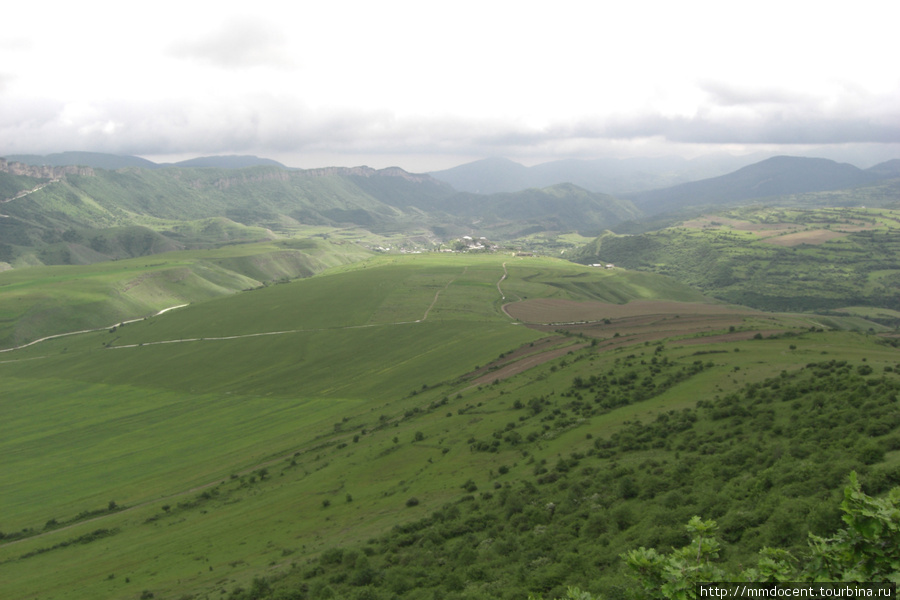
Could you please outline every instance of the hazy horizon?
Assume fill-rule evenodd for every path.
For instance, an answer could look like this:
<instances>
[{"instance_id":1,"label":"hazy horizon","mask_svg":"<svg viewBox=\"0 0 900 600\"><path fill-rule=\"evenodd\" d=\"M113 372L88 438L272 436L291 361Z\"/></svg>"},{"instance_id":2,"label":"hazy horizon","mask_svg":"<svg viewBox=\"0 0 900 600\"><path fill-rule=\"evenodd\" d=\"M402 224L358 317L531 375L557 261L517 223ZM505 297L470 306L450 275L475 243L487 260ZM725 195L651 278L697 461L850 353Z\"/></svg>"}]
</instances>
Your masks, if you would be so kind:
<instances>
[{"instance_id":1,"label":"hazy horizon","mask_svg":"<svg viewBox=\"0 0 900 600\"><path fill-rule=\"evenodd\" d=\"M414 172L441 170L485 157L504 156L526 165L558 159L674 155L692 157L718 151L741 155L759 152L826 157L867 166L900 155L900 79L889 63L895 53L892 19L870 17L890 13L892 3L864 0L848 8L802 0L786 3L764 0L747 8L700 0L674 4L656 0L609 6L563 0L549 7L542 3L464 1L449 7L397 0L377 4L349 1L287 7L269 0L252 4L162 1L138 10L103 0L87 0L81 3L15 4L6 9L7 22L23 24L0 37L0 154L46 154L75 150L134 155L161 162L160 157L253 154L300 168L327 166L398 166Z\"/></svg>"}]
</instances>

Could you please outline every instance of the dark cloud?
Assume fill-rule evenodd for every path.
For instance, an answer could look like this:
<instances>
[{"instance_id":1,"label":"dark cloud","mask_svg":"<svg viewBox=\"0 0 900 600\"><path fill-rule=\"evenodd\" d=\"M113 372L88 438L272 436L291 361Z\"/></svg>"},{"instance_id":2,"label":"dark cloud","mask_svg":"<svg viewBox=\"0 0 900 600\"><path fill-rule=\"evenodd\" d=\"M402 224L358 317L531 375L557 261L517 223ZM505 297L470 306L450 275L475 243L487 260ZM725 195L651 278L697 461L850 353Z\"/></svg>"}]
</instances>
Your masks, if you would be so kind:
<instances>
[{"instance_id":1,"label":"dark cloud","mask_svg":"<svg viewBox=\"0 0 900 600\"><path fill-rule=\"evenodd\" d=\"M195 39L174 43L169 48L169 54L174 57L196 60L224 68L242 68L260 66L289 67L294 65L285 48L286 40L284 34L255 16L226 21L219 29Z\"/></svg>"}]
</instances>

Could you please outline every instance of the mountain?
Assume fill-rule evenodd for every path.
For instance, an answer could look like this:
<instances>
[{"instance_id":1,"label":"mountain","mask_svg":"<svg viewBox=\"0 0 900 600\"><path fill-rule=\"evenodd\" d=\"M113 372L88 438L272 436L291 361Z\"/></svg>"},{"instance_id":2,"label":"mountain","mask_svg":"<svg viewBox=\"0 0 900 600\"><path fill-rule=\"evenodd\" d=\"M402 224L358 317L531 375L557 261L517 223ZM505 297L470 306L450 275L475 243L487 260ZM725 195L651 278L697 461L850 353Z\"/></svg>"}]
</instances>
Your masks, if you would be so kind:
<instances>
[{"instance_id":1,"label":"mountain","mask_svg":"<svg viewBox=\"0 0 900 600\"><path fill-rule=\"evenodd\" d=\"M129 167L137 167L149 169L159 168L158 164L136 156L111 154L91 152L69 151L65 152L46 155L7 155L7 160L11 162L18 162L35 166L83 166L107 169L117 169Z\"/></svg>"},{"instance_id":2,"label":"mountain","mask_svg":"<svg viewBox=\"0 0 900 600\"><path fill-rule=\"evenodd\" d=\"M202 248L292 234L303 227L357 227L379 235L411 232L440 240L474 232L496 239L506 239L544 231L579 231L591 236L640 214L632 203L567 184L519 192L485 195L461 192L427 175L409 173L398 168L376 170L367 167L294 170L270 165L243 168L185 167L98 169L83 167L40 167L65 170L43 179L0 172L2 215L0 222L0 261L17 266L40 264L80 264L152 254L178 248Z\"/></svg>"},{"instance_id":3,"label":"mountain","mask_svg":"<svg viewBox=\"0 0 900 600\"><path fill-rule=\"evenodd\" d=\"M875 182L884 177L876 171L864 171L852 165L826 159L784 156L776 156L742 168L726 175L656 190L627 195L641 210L650 215L669 212L691 206L725 205L744 200L849 188Z\"/></svg>"},{"instance_id":4,"label":"mountain","mask_svg":"<svg viewBox=\"0 0 900 600\"><path fill-rule=\"evenodd\" d=\"M667 157L609 158L590 160L569 159L549 162L528 167L504 158L489 158L458 166L451 169L428 173L433 177L448 183L458 190L477 193L513 192L529 188L542 188L561 183L572 183L591 191L612 194L619 194L663 187L724 174L759 160L761 155L736 157L718 154L689 159L671 156Z\"/></svg>"},{"instance_id":5,"label":"mountain","mask_svg":"<svg viewBox=\"0 0 900 600\"><path fill-rule=\"evenodd\" d=\"M475 193L490 193L514 191L535 187L539 187L529 168L506 158L494 157L476 161L441 171L432 172L428 174L439 180L447 182L457 190Z\"/></svg>"},{"instance_id":6,"label":"mountain","mask_svg":"<svg viewBox=\"0 0 900 600\"><path fill-rule=\"evenodd\" d=\"M274 166L284 168L288 168L278 161L249 155L227 155L199 157L174 163L159 164L137 156L90 152L68 151L60 153L45 155L10 155L6 157L9 162L17 162L34 166L82 166L112 170L133 167L152 169L160 168L166 166L217 168L233 169L257 166Z\"/></svg>"},{"instance_id":7,"label":"mountain","mask_svg":"<svg viewBox=\"0 0 900 600\"><path fill-rule=\"evenodd\" d=\"M888 178L900 178L900 159L894 159L875 165L865 171L872 174L873 174L879 177Z\"/></svg>"},{"instance_id":8,"label":"mountain","mask_svg":"<svg viewBox=\"0 0 900 600\"><path fill-rule=\"evenodd\" d=\"M631 202L618 199L608 195L589 191L568 182L540 189L535 188L514 192L483 195L462 192L448 198L442 202L442 209L453 215L477 221L480 228L499 228L506 237L516 237L542 231L576 231L588 235L596 234L622 221L637 218L640 214Z\"/></svg>"},{"instance_id":9,"label":"mountain","mask_svg":"<svg viewBox=\"0 0 900 600\"><path fill-rule=\"evenodd\" d=\"M261 158L251 155L221 155L213 156L199 157L174 163L173 166L184 167L213 168L224 168L233 169L257 166L274 166L284 168L288 168L280 162L271 159Z\"/></svg>"}]
</instances>

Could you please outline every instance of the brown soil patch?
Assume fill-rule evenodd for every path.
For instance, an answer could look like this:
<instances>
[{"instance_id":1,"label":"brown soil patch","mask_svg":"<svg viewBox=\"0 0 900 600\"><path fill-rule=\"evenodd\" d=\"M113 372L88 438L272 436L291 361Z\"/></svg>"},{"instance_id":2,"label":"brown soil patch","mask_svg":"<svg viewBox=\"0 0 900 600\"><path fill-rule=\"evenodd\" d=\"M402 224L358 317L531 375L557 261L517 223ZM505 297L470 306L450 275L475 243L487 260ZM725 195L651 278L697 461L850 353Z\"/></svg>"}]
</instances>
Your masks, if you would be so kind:
<instances>
[{"instance_id":1,"label":"brown soil patch","mask_svg":"<svg viewBox=\"0 0 900 600\"><path fill-rule=\"evenodd\" d=\"M536 299L507 304L503 307L507 314L524 322L529 328L551 334L544 338L501 357L469 375L472 386L485 385L514 376L571 352L589 346L582 339L587 338L599 353L660 340L668 340L673 345L692 345L750 340L760 333L764 338L795 328L809 326L801 319L794 323L786 322L784 316L774 317L766 313L747 308L724 305L665 301L637 301L622 305L554 299ZM771 322L771 328L759 329L766 322ZM749 329L744 329L748 318L752 320Z\"/></svg>"},{"instance_id":2,"label":"brown soil patch","mask_svg":"<svg viewBox=\"0 0 900 600\"><path fill-rule=\"evenodd\" d=\"M766 238L762 241L775 245L789 247L806 244L818 245L830 240L846 237L847 233L823 229L815 229L779 236Z\"/></svg>"},{"instance_id":3,"label":"brown soil patch","mask_svg":"<svg viewBox=\"0 0 900 600\"><path fill-rule=\"evenodd\" d=\"M766 319L765 313L741 307L665 301L637 301L622 305L554 299L536 299L508 304L504 308L510 316L523 320L527 317L544 321L527 323L527 327L550 334L563 331L569 336L577 335L595 342L597 352L605 352L621 347L668 339L674 344L685 345L746 340L761 332L766 337L785 329L760 330L756 329L722 333L732 327L737 328L744 327L744 318ZM549 336L511 352L470 374L472 386L485 385L514 376L575 350L585 348L589 343L559 335Z\"/></svg>"}]
</instances>

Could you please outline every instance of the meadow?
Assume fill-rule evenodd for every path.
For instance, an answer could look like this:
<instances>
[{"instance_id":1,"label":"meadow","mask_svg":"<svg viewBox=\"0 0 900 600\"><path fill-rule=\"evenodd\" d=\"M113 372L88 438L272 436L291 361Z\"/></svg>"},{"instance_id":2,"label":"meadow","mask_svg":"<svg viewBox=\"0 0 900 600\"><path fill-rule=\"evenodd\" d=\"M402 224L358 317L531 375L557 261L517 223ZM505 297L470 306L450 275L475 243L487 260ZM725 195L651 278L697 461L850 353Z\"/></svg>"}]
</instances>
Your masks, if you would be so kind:
<instances>
[{"instance_id":1,"label":"meadow","mask_svg":"<svg viewBox=\"0 0 900 600\"><path fill-rule=\"evenodd\" d=\"M568 578L609 591L621 579L612 550L650 541L664 543L680 539L659 524L675 525L686 508L709 510L721 496L699 497L665 516L653 503L654 493L626 494L628 517L606 498L585 514L598 522L591 541L557 537L543 508L549 501L586 523L565 501L589 479L617 491L627 473L642 491L646 473L663 479L646 461L678 465L675 446L625 448L617 433L739 392L768 378L799 373L810 363L838 357L854 367L867 366L870 381L896 384L899 351L877 336L843 330L860 317L833 317L834 331L799 315L764 314L713 302L676 281L646 273L601 270L547 258L425 254L380 256L332 267L310 277L214 298L115 328L50 340L0 355L0 447L6 492L0 498L0 596L12 598L364 598L434 598L509 598L562 589ZM509 529L493 532L487 523L559 541L558 553L571 556L579 543L588 557L576 568L547 549L532 557ZM879 433L883 469L900 462L900 453L888 443L896 423ZM488 537L523 548L522 556L504 560L483 543ZM422 539L414 531L430 531L423 522L438 512L453 529ZM768 540L777 525L766 521L747 524L748 540ZM802 498L803 506L831 498L842 480L837 474L815 499ZM823 508L797 528L825 527L833 514ZM604 478L576 466L588 456ZM440 555L447 570L415 562ZM660 318L675 327L650 340ZM790 403L774 417L783 426L790 423ZM527 501L515 511L505 504L512 493ZM589 322L579 327L555 323L560 317ZM716 431L716 423L703 421L698 435ZM479 555L487 558L482 573L472 570Z\"/></svg>"},{"instance_id":2,"label":"meadow","mask_svg":"<svg viewBox=\"0 0 900 600\"><path fill-rule=\"evenodd\" d=\"M129 318L143 317L175 305L206 300L275 282L313 274L327 268L369 257L369 253L355 245L338 241L284 240L232 245L214 249L171 252L144 257L86 265L43 266L0 272L0 348L15 347L49 335L110 326Z\"/></svg>"}]
</instances>

